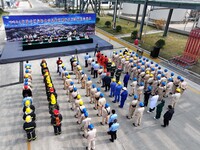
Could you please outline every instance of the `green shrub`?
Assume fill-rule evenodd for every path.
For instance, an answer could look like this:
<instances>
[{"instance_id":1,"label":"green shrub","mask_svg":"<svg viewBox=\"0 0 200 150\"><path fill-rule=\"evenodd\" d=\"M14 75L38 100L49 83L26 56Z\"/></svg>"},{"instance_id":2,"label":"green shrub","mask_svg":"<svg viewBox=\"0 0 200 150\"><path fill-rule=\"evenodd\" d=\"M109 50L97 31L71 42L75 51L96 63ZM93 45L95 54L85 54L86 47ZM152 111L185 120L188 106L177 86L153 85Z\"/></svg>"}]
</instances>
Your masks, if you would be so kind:
<instances>
[{"instance_id":1,"label":"green shrub","mask_svg":"<svg viewBox=\"0 0 200 150\"><path fill-rule=\"evenodd\" d=\"M76 10L72 10L73 15L75 12L76 14Z\"/></svg>"},{"instance_id":2,"label":"green shrub","mask_svg":"<svg viewBox=\"0 0 200 150\"><path fill-rule=\"evenodd\" d=\"M121 32L122 28L119 24L117 27L116 25L116 32Z\"/></svg>"},{"instance_id":3,"label":"green shrub","mask_svg":"<svg viewBox=\"0 0 200 150\"><path fill-rule=\"evenodd\" d=\"M97 24L100 20L100 18L98 17L96 17L96 22Z\"/></svg>"},{"instance_id":4,"label":"green shrub","mask_svg":"<svg viewBox=\"0 0 200 150\"><path fill-rule=\"evenodd\" d=\"M105 24L105 25L107 28L111 27L111 22L110 21L106 21Z\"/></svg>"},{"instance_id":5,"label":"green shrub","mask_svg":"<svg viewBox=\"0 0 200 150\"><path fill-rule=\"evenodd\" d=\"M163 47L165 44L165 40L163 39L159 39L155 44L155 46L159 48L163 48Z\"/></svg>"},{"instance_id":6,"label":"green shrub","mask_svg":"<svg viewBox=\"0 0 200 150\"><path fill-rule=\"evenodd\" d=\"M131 39L137 39L138 37L138 30L134 30L131 34Z\"/></svg>"}]
</instances>

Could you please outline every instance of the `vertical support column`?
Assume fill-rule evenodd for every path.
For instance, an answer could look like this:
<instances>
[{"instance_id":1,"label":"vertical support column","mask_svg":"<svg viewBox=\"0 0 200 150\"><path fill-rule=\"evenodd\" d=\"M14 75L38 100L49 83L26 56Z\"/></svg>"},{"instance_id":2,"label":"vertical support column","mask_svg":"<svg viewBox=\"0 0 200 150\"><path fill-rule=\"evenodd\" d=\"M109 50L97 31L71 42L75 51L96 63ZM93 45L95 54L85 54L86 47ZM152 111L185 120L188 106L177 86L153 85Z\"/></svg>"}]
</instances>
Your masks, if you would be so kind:
<instances>
[{"instance_id":1,"label":"vertical support column","mask_svg":"<svg viewBox=\"0 0 200 150\"><path fill-rule=\"evenodd\" d=\"M79 0L80 4L79 2L79 10L81 14L82 12L82 0Z\"/></svg>"},{"instance_id":2,"label":"vertical support column","mask_svg":"<svg viewBox=\"0 0 200 150\"><path fill-rule=\"evenodd\" d=\"M98 14L100 17L101 5L101 0L98 0Z\"/></svg>"},{"instance_id":3,"label":"vertical support column","mask_svg":"<svg viewBox=\"0 0 200 150\"><path fill-rule=\"evenodd\" d=\"M2 9L4 9L4 0L1 0Z\"/></svg>"},{"instance_id":4,"label":"vertical support column","mask_svg":"<svg viewBox=\"0 0 200 150\"><path fill-rule=\"evenodd\" d=\"M115 0L114 10L113 17L114 17L113 20L113 29L116 29L116 22L117 10L117 6L118 0Z\"/></svg>"},{"instance_id":5,"label":"vertical support column","mask_svg":"<svg viewBox=\"0 0 200 150\"><path fill-rule=\"evenodd\" d=\"M170 9L169 12L167 20L164 31L163 36L164 37L168 36L167 35L169 26L173 12L173 9Z\"/></svg>"},{"instance_id":6,"label":"vertical support column","mask_svg":"<svg viewBox=\"0 0 200 150\"><path fill-rule=\"evenodd\" d=\"M140 26L139 37L140 40L142 37L143 28L145 19L147 7L148 5L148 0L145 0L143 11L142 18Z\"/></svg>"},{"instance_id":7,"label":"vertical support column","mask_svg":"<svg viewBox=\"0 0 200 150\"><path fill-rule=\"evenodd\" d=\"M79 0L76 0L76 10L78 10L78 4Z\"/></svg>"},{"instance_id":8,"label":"vertical support column","mask_svg":"<svg viewBox=\"0 0 200 150\"><path fill-rule=\"evenodd\" d=\"M19 68L19 82L21 83L25 82L23 81L24 77L23 79L24 73L23 61L20 61Z\"/></svg>"},{"instance_id":9,"label":"vertical support column","mask_svg":"<svg viewBox=\"0 0 200 150\"><path fill-rule=\"evenodd\" d=\"M139 16L140 8L140 4L138 4L137 9L136 18L134 28L138 27L137 26Z\"/></svg>"}]
</instances>

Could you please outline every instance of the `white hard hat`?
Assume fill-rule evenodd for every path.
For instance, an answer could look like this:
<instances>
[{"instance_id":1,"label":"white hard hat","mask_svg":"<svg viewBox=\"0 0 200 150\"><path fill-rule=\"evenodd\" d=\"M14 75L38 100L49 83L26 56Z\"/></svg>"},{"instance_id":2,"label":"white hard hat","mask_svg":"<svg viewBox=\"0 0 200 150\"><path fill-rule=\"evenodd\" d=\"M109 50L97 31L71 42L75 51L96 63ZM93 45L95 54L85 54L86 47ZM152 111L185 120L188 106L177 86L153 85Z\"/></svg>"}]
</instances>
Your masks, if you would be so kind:
<instances>
[{"instance_id":1,"label":"white hard hat","mask_svg":"<svg viewBox=\"0 0 200 150\"><path fill-rule=\"evenodd\" d=\"M123 87L123 90L127 90L127 88L125 87Z\"/></svg>"}]
</instances>

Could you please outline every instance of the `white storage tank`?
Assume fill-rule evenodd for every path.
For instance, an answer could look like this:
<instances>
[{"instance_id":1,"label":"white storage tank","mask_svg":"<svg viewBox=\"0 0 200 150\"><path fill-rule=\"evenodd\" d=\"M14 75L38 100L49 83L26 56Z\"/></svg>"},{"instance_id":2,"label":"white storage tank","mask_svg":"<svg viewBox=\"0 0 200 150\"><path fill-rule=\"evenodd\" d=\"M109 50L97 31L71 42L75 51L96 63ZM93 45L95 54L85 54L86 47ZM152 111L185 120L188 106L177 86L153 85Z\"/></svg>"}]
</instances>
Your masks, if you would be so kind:
<instances>
[{"instance_id":1,"label":"white storage tank","mask_svg":"<svg viewBox=\"0 0 200 150\"><path fill-rule=\"evenodd\" d=\"M162 19L166 21L168 17L169 11L170 10L165 8L159 7L154 7L154 8L150 13L150 19L154 20L158 20ZM173 12L171 20L171 22L181 22L185 20L187 18L185 18L188 14L187 12L189 11L185 9L174 9Z\"/></svg>"},{"instance_id":2,"label":"white storage tank","mask_svg":"<svg viewBox=\"0 0 200 150\"><path fill-rule=\"evenodd\" d=\"M137 10L138 4L128 3L123 3L122 6L122 11L121 9L122 15L132 16L135 16L137 12ZM142 15L143 9L143 5L140 5L140 11L139 15Z\"/></svg>"}]
</instances>

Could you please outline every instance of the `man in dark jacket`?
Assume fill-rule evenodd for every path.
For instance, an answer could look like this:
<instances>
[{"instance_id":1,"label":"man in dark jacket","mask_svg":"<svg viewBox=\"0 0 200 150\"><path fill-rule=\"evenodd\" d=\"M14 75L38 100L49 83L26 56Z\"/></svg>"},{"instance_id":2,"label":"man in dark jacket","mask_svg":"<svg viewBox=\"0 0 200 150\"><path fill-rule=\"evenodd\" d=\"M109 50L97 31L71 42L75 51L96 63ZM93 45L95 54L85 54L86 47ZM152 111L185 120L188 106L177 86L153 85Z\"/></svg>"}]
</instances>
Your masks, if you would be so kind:
<instances>
[{"instance_id":1,"label":"man in dark jacket","mask_svg":"<svg viewBox=\"0 0 200 150\"><path fill-rule=\"evenodd\" d=\"M103 80L105 84L105 92L109 91L110 89L111 78L110 77L108 72L105 77L104 76Z\"/></svg>"},{"instance_id":2,"label":"man in dark jacket","mask_svg":"<svg viewBox=\"0 0 200 150\"><path fill-rule=\"evenodd\" d=\"M115 75L116 79L116 82L119 82L122 71L122 69L120 65L116 71Z\"/></svg>"},{"instance_id":3,"label":"man in dark jacket","mask_svg":"<svg viewBox=\"0 0 200 150\"><path fill-rule=\"evenodd\" d=\"M174 113L174 108L170 105L168 105L168 111L165 113L163 117L164 117L164 121L163 119L164 125L160 125L163 127L165 127L169 125L169 121L171 120Z\"/></svg>"},{"instance_id":4,"label":"man in dark jacket","mask_svg":"<svg viewBox=\"0 0 200 150\"><path fill-rule=\"evenodd\" d=\"M144 92L144 106L147 107L148 105L149 98L151 94L152 90L152 86L148 86L147 90Z\"/></svg>"},{"instance_id":5,"label":"man in dark jacket","mask_svg":"<svg viewBox=\"0 0 200 150\"><path fill-rule=\"evenodd\" d=\"M154 119L159 119L161 115L165 102L166 101L162 100L161 101L156 107L156 117L155 115Z\"/></svg>"},{"instance_id":6,"label":"man in dark jacket","mask_svg":"<svg viewBox=\"0 0 200 150\"><path fill-rule=\"evenodd\" d=\"M32 122L31 116L27 115L29 116L26 116L25 122L26 121L23 126L23 129L26 131L27 135L27 139L30 143L31 140L35 140L37 138L35 132L36 124L33 120Z\"/></svg>"},{"instance_id":7,"label":"man in dark jacket","mask_svg":"<svg viewBox=\"0 0 200 150\"><path fill-rule=\"evenodd\" d=\"M51 124L53 125L54 129L54 134L56 135L61 134L61 126L62 116L59 112L59 110L55 109L52 116L51 117Z\"/></svg>"},{"instance_id":8,"label":"man in dark jacket","mask_svg":"<svg viewBox=\"0 0 200 150\"><path fill-rule=\"evenodd\" d=\"M26 96L32 97L32 92L30 88L26 85L25 85L22 92L23 98L28 97Z\"/></svg>"}]
</instances>

